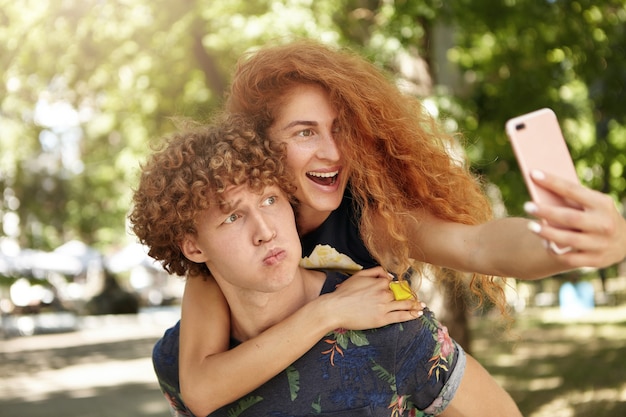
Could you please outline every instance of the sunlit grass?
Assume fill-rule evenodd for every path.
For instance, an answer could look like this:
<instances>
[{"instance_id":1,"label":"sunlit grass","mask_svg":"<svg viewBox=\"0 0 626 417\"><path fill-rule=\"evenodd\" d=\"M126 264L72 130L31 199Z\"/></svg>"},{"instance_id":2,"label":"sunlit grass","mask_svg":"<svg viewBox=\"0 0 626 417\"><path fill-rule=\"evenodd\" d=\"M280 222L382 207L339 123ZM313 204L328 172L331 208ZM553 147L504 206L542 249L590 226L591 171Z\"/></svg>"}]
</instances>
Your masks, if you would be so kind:
<instances>
[{"instance_id":1,"label":"sunlit grass","mask_svg":"<svg viewBox=\"0 0 626 417\"><path fill-rule=\"evenodd\" d=\"M526 417L579 417L592 415L596 417L626 417L626 306L597 308L584 316L575 319L563 317L558 309L529 309L520 314L512 328L507 332L496 333L493 318L476 317L473 323L474 340L472 346L473 354L497 379L511 394Z\"/></svg>"}]
</instances>

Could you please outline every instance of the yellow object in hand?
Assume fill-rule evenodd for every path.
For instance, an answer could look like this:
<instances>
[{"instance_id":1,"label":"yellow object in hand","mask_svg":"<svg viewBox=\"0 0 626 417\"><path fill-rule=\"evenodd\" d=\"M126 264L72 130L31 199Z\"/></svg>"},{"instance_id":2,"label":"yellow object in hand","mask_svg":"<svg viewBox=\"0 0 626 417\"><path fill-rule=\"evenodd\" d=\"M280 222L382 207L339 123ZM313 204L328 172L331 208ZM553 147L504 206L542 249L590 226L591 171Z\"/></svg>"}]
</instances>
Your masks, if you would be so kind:
<instances>
[{"instance_id":1,"label":"yellow object in hand","mask_svg":"<svg viewBox=\"0 0 626 417\"><path fill-rule=\"evenodd\" d=\"M415 295L410 286L409 282L405 280L400 280L398 281L394 280L389 283L390 289L394 295L395 300L399 301L411 299L416 299Z\"/></svg>"}]
</instances>

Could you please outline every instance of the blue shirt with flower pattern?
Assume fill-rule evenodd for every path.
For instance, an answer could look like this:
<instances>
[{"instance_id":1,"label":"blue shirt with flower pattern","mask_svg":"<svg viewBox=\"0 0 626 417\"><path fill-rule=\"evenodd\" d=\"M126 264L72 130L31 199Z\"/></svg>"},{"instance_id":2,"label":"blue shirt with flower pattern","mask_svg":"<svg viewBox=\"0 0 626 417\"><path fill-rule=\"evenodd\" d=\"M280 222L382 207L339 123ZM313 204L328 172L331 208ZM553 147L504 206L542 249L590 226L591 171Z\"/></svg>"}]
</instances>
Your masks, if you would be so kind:
<instances>
[{"instance_id":1,"label":"blue shirt with flower pattern","mask_svg":"<svg viewBox=\"0 0 626 417\"><path fill-rule=\"evenodd\" d=\"M273 416L277 417L318 415L349 416L427 416L439 414L454 396L463 373L465 357L461 348L448 336L447 329L438 322L427 308L422 317L412 321L364 331L335 330L322 339L309 351L285 370L253 392L209 415L212 416L236 417L241 416ZM162 390L169 401L175 416L193 416L181 399L178 378L178 346L179 322L156 343L153 353L153 363ZM330 291L344 278L336 273L329 273L322 293Z\"/></svg>"}]
</instances>

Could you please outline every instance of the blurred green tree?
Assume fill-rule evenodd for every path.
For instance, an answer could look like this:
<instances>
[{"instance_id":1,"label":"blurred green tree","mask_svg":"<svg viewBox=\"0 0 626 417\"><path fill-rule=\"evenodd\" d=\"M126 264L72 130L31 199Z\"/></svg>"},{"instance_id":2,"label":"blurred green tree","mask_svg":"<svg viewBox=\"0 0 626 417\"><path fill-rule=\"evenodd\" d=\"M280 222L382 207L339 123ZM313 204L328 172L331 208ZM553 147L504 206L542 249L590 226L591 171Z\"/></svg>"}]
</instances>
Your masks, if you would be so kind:
<instances>
[{"instance_id":1,"label":"blurred green tree","mask_svg":"<svg viewBox=\"0 0 626 417\"><path fill-rule=\"evenodd\" d=\"M242 52L271 38L306 36L335 41L338 36L331 20L326 17L338 8L333 1L236 1L188 0L174 3L163 0L127 0L4 1L0 10L0 64L3 70L0 86L1 161L0 180L5 194L0 206L0 217L5 235L17 238L22 247L51 249L74 237L102 249L120 243L125 239L125 219L138 166L152 141L172 129L171 116L184 116L204 120L220 103L235 61ZM13 225L16 217L3 214L18 213L19 230Z\"/></svg>"},{"instance_id":2,"label":"blurred green tree","mask_svg":"<svg viewBox=\"0 0 626 417\"><path fill-rule=\"evenodd\" d=\"M101 249L124 242L125 220L138 166L153 141L173 128L170 117L182 115L204 120L221 103L235 60L243 52L273 39L303 36L352 47L398 77L398 82L409 93L421 96L452 130L459 130L468 138L465 147L475 170L499 186L507 210L517 215L528 196L503 130L505 119L541 107L552 107L560 117L582 180L592 187L612 194L618 202L625 197L626 117L623 108L625 74L626 6L622 0L533 1L512 0L496 3L485 0L396 0L392 2L379 0L186 0L175 3L163 0L68 0L64 1L0 0L0 63L2 70L0 89L0 183L4 192L0 207L1 234L17 238L22 247L50 249L73 237Z\"/></svg>"},{"instance_id":3,"label":"blurred green tree","mask_svg":"<svg viewBox=\"0 0 626 417\"><path fill-rule=\"evenodd\" d=\"M472 137L472 147L468 148L476 168L500 188L508 208L515 214L522 213L521 206L528 198L509 145L503 133L503 123L510 117L543 107L551 107L558 115L581 179L592 188L611 194L619 202L626 197L626 180L623 172L626 161L626 114L623 103L626 98L626 4L622 0L594 1L589 0L567 1L546 1L512 0L496 4L486 1L458 0L448 4L454 14L449 17L456 30L456 46L450 49L448 56L459 65L470 88L461 98L466 117L460 119L461 125Z\"/></svg>"},{"instance_id":4,"label":"blurred green tree","mask_svg":"<svg viewBox=\"0 0 626 417\"><path fill-rule=\"evenodd\" d=\"M273 40L306 37L353 48L396 77L399 85L409 94L415 95L452 130L464 134L462 143L476 171L498 186L502 210L518 215L528 196L503 128L507 118L542 107L552 107L559 116L581 178L591 187L612 194L618 202L626 197L626 112L623 107L626 81L626 5L623 0L546 0L542 1L436 0L185 0L178 2L163 0L0 0L0 186L3 192L0 201L0 238L8 236L25 248L52 249L73 238L105 251L132 238L126 230L126 218L139 165L156 139L173 129L172 116L187 116L203 121L221 104L235 60L245 51ZM455 337L468 349L469 337L464 300L447 298L441 312Z\"/></svg>"}]
</instances>

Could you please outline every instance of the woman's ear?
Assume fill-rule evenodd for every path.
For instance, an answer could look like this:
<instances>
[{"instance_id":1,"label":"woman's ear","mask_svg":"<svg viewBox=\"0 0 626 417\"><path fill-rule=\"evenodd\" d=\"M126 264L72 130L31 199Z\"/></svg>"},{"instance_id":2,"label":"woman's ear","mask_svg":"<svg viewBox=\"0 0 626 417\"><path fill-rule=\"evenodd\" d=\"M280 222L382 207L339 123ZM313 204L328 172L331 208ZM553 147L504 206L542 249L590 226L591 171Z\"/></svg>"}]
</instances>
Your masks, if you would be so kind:
<instances>
[{"instance_id":1,"label":"woman's ear","mask_svg":"<svg viewBox=\"0 0 626 417\"><path fill-rule=\"evenodd\" d=\"M185 257L191 261L197 263L204 263L209 259L198 245L194 236L187 235L179 245L182 252Z\"/></svg>"}]
</instances>

